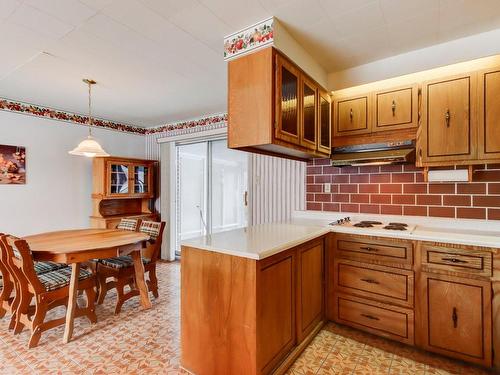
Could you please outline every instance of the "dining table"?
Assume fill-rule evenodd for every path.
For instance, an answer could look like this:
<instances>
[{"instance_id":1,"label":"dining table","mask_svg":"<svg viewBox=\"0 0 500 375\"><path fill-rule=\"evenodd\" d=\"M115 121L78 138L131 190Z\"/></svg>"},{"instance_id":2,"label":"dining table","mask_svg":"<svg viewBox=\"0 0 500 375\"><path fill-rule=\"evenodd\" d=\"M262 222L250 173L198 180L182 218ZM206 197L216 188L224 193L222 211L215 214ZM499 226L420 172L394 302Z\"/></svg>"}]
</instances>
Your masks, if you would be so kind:
<instances>
[{"instance_id":1,"label":"dining table","mask_svg":"<svg viewBox=\"0 0 500 375\"><path fill-rule=\"evenodd\" d=\"M135 284L139 291L141 307L145 309L151 308L151 302L149 298L147 286L144 275L144 267L141 255L141 249L145 247L146 243L150 238L146 233L115 229L77 229L48 232L28 236L21 238L27 241L35 261L49 261L71 265L72 269L69 287L69 297L66 314L66 318L63 342L67 343L72 339L75 314L79 307L77 301L79 274L82 263L97 259L102 259L125 255L132 256L135 272Z\"/></svg>"}]
</instances>

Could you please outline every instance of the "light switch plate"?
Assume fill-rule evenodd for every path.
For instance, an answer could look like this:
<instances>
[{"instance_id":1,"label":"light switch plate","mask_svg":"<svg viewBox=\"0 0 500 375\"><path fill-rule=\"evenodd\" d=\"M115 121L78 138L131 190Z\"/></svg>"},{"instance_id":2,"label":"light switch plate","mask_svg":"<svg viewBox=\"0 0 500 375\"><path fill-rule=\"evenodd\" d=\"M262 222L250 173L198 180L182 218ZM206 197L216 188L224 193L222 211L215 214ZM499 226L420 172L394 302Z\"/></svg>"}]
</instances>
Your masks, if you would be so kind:
<instances>
[{"instance_id":1,"label":"light switch plate","mask_svg":"<svg viewBox=\"0 0 500 375\"><path fill-rule=\"evenodd\" d=\"M325 183L324 185L324 189L323 189L325 193L330 193L331 191L331 184L329 183Z\"/></svg>"}]
</instances>

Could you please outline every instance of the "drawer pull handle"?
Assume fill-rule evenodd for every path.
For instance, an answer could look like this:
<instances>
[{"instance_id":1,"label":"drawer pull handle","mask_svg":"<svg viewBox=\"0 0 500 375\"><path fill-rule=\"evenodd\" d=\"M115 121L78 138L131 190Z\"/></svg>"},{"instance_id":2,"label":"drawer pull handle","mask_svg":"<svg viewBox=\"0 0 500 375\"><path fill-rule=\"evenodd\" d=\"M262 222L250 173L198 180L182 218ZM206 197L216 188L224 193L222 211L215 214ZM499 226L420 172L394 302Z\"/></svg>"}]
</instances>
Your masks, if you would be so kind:
<instances>
[{"instance_id":1,"label":"drawer pull handle","mask_svg":"<svg viewBox=\"0 0 500 375\"><path fill-rule=\"evenodd\" d=\"M372 279L361 279L361 281L372 284L381 284L377 281Z\"/></svg>"},{"instance_id":2,"label":"drawer pull handle","mask_svg":"<svg viewBox=\"0 0 500 375\"><path fill-rule=\"evenodd\" d=\"M353 115L353 110L351 107L350 111L350 115L349 113L350 117L350 118L351 123L353 121L353 117L354 113Z\"/></svg>"},{"instance_id":3,"label":"drawer pull handle","mask_svg":"<svg viewBox=\"0 0 500 375\"><path fill-rule=\"evenodd\" d=\"M394 99L392 102L391 110L392 108L392 115L395 116L396 107L396 103Z\"/></svg>"},{"instance_id":4,"label":"drawer pull handle","mask_svg":"<svg viewBox=\"0 0 500 375\"><path fill-rule=\"evenodd\" d=\"M367 314L362 314L360 315L368 319L373 320L378 320L376 321L381 320L377 317L375 317L371 315Z\"/></svg>"},{"instance_id":5,"label":"drawer pull handle","mask_svg":"<svg viewBox=\"0 0 500 375\"><path fill-rule=\"evenodd\" d=\"M376 252L379 251L377 248L367 247L360 247L361 250L370 251Z\"/></svg>"},{"instance_id":6,"label":"drawer pull handle","mask_svg":"<svg viewBox=\"0 0 500 375\"><path fill-rule=\"evenodd\" d=\"M454 327L455 328L457 328L458 324L458 318L457 309L455 306L453 309L452 315L452 319Z\"/></svg>"},{"instance_id":7,"label":"drawer pull handle","mask_svg":"<svg viewBox=\"0 0 500 375\"><path fill-rule=\"evenodd\" d=\"M464 264L468 263L468 261L460 260L462 259L452 258L442 258L443 261L446 261L454 263L460 263Z\"/></svg>"}]
</instances>

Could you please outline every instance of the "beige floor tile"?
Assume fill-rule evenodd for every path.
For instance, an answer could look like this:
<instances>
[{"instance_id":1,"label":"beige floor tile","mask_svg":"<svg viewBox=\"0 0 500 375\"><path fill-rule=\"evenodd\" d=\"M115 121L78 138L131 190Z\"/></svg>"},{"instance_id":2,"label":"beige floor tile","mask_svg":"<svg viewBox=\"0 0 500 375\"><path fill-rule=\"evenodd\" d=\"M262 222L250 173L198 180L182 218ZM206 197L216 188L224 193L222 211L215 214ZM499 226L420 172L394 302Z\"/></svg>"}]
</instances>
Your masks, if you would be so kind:
<instances>
[{"instance_id":1,"label":"beige floor tile","mask_svg":"<svg viewBox=\"0 0 500 375\"><path fill-rule=\"evenodd\" d=\"M92 375L105 374L170 375L187 374L179 368L180 344L180 297L179 288L180 266L176 263L159 263L158 272L160 299L152 300L153 308L145 311L140 309L137 297L127 301L118 317L113 314L117 294L113 291L108 294L104 303L96 308L99 323L92 325L84 318L78 318L75 323L75 339L67 344L62 344L63 326L44 332L38 348L27 350L27 344L30 335L28 329L15 336L7 330L9 318L0 319L0 375L14 375L79 374ZM406 345L388 340L344 326L328 322L289 370L287 375L348 375L383 374L428 375L437 374L492 375L480 368L421 351ZM64 314L64 309L60 308L49 313L49 319Z\"/></svg>"}]
</instances>

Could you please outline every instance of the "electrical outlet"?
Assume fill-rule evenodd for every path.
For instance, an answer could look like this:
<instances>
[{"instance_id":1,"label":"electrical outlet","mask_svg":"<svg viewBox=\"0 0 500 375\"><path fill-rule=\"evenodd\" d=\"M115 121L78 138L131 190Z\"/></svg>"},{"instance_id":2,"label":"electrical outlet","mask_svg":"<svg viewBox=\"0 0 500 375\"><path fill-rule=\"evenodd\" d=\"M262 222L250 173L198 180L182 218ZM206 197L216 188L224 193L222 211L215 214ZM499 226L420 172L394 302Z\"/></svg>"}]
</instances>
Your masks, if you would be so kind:
<instances>
[{"instance_id":1,"label":"electrical outlet","mask_svg":"<svg viewBox=\"0 0 500 375\"><path fill-rule=\"evenodd\" d=\"M329 183L325 183L324 185L324 189L323 189L325 193L330 193L331 191L331 184Z\"/></svg>"}]
</instances>

